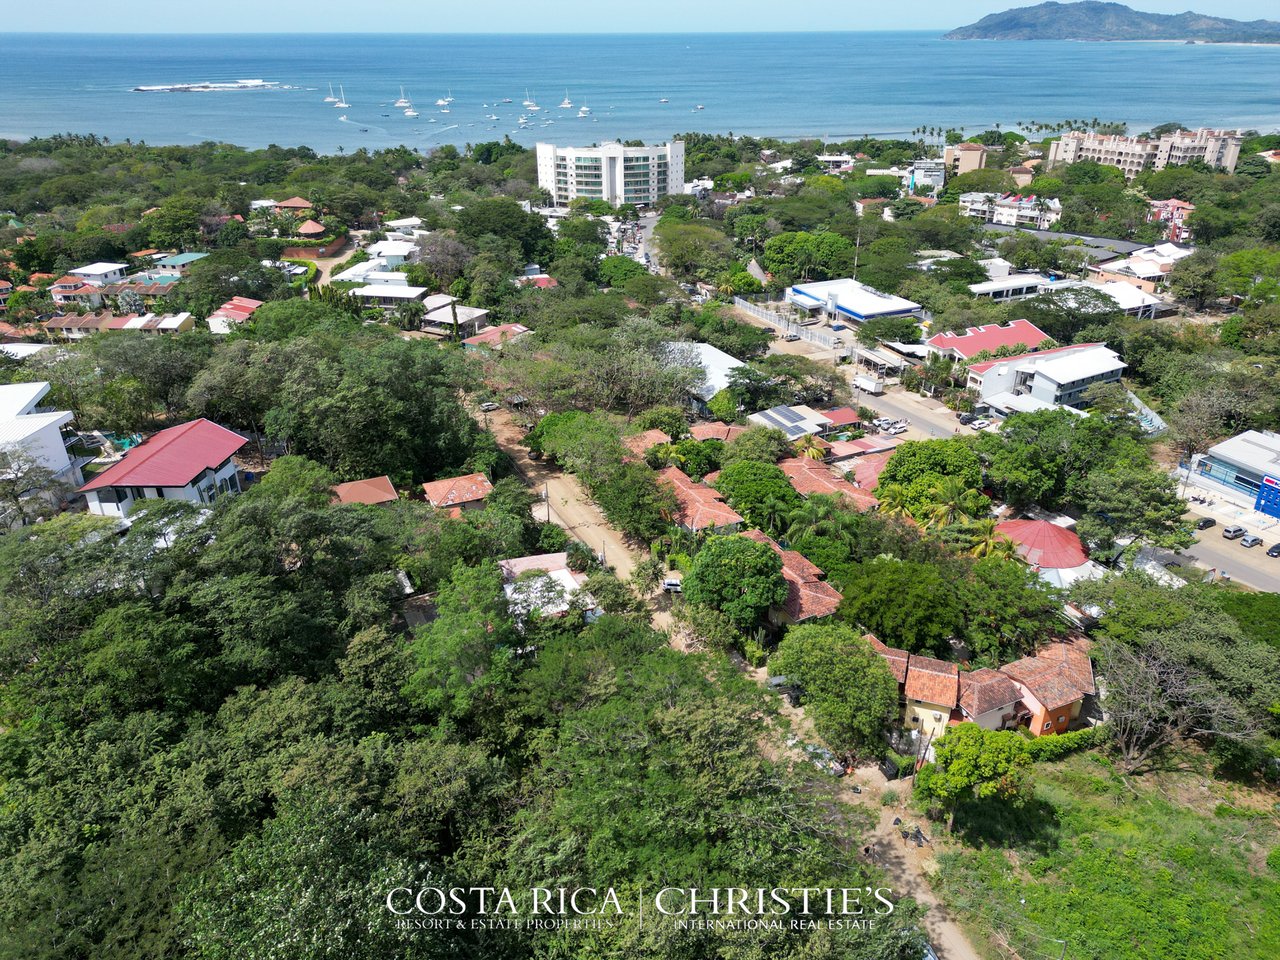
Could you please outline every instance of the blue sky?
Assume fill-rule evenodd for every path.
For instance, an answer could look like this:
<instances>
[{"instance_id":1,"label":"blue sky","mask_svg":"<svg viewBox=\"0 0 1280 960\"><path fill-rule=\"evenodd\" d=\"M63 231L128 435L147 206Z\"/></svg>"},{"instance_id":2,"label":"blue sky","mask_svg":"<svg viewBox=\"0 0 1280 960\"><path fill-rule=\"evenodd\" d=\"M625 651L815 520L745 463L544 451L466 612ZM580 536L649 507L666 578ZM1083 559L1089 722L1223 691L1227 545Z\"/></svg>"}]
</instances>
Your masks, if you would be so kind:
<instances>
[{"instance_id":1,"label":"blue sky","mask_svg":"<svg viewBox=\"0 0 1280 960\"><path fill-rule=\"evenodd\" d=\"M98 0L64 0L53 8L13 1L4 16L3 33L51 31L180 33L215 32L431 33L436 32L685 32L720 31L950 29L1013 6L1028 5L1027 0L918 0L904 4L877 0L644 0L640 3L615 3L598 0L482 0L475 4L446 3L439 0L363 5L344 0L221 0L211 4L186 4L165 0L130 0L122 4L105 4ZM1280 17L1274 0L1133 0L1129 5L1148 12L1179 13L1189 9L1242 20Z\"/></svg>"}]
</instances>

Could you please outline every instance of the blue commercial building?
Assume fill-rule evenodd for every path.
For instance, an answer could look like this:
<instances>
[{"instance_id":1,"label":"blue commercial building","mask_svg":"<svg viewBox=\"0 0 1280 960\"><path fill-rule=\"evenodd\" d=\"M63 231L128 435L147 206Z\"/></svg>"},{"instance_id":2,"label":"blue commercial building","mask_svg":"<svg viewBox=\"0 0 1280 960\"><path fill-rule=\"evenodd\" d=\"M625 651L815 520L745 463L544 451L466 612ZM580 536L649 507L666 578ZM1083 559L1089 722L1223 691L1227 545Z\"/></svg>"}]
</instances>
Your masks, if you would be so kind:
<instances>
[{"instance_id":1,"label":"blue commercial building","mask_svg":"<svg viewBox=\"0 0 1280 960\"><path fill-rule=\"evenodd\" d=\"M1196 474L1253 497L1255 509L1265 514L1280 518L1280 434L1250 430L1213 446L1195 464L1194 469Z\"/></svg>"}]
</instances>

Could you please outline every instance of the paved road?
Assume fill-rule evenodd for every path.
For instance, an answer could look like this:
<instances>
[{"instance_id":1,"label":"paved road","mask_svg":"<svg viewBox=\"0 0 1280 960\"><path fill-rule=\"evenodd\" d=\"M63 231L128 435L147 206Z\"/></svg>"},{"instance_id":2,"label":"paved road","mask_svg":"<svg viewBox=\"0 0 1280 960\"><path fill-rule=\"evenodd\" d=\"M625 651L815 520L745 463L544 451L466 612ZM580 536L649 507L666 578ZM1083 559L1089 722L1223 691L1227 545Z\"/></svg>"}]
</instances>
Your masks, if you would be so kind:
<instances>
[{"instance_id":1,"label":"paved road","mask_svg":"<svg viewBox=\"0 0 1280 960\"><path fill-rule=\"evenodd\" d=\"M1183 552L1179 558L1169 557L1184 563L1190 558L1204 570L1215 569L1220 573L1226 572L1234 582L1265 592L1280 592L1280 559L1266 556L1265 550L1278 539L1274 531L1254 531L1264 538L1263 545L1251 548L1242 547L1239 540L1225 540L1221 534L1225 522L1223 516L1215 516L1219 526L1195 533L1199 542ZM1193 520L1213 512L1199 512L1198 508L1187 516Z\"/></svg>"},{"instance_id":2,"label":"paved road","mask_svg":"<svg viewBox=\"0 0 1280 960\"><path fill-rule=\"evenodd\" d=\"M954 436L958 427L961 435L970 434L972 430L960 425L953 412L937 402L894 387L877 397L855 390L854 403L870 407L882 415L896 419L905 418L910 421L911 427L904 436L909 439L934 439ZM851 365L845 368L851 381L857 370Z\"/></svg>"}]
</instances>

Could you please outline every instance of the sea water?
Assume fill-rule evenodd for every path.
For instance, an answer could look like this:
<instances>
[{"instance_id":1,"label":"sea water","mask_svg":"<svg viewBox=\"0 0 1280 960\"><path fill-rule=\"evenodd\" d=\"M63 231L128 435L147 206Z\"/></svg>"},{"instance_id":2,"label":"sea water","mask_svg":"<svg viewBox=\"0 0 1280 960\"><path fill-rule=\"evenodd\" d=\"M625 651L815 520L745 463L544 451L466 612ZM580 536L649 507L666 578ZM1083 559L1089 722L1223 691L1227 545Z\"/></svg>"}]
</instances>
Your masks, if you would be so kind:
<instances>
[{"instance_id":1,"label":"sea water","mask_svg":"<svg viewBox=\"0 0 1280 960\"><path fill-rule=\"evenodd\" d=\"M906 136L916 127L956 127L970 134L1001 124L1081 118L1128 122L1131 133L1165 122L1274 131L1280 124L1280 45L947 41L937 32L589 35L0 35L0 137L21 138L69 131L158 143L229 142L251 147L306 145L323 152L404 145L419 149L511 137L521 143L587 144L612 139L659 141L685 131L728 132L785 138L815 137L837 140L861 135ZM259 79L280 84L272 89L176 93L134 93L136 86ZM403 86L420 115L412 119L392 105ZM324 102L330 85L345 92L347 109ZM528 95L543 109L532 112L521 105ZM567 94L574 107L558 108Z\"/></svg>"}]
</instances>

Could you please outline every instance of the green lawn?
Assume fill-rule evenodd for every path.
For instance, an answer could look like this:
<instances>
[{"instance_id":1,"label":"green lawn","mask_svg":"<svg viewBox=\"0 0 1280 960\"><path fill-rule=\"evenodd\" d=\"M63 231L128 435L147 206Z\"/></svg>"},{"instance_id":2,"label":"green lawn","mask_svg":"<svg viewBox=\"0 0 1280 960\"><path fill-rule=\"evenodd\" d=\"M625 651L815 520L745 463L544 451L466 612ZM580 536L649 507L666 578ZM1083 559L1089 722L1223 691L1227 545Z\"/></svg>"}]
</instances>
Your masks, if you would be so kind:
<instances>
[{"instance_id":1,"label":"green lawn","mask_svg":"<svg viewBox=\"0 0 1280 960\"><path fill-rule=\"evenodd\" d=\"M962 809L956 826L965 848L938 856L942 868L934 881L945 901L959 910L976 939L991 936L991 956L1005 956L995 945L1001 935L1025 959L1060 957L1064 939L1071 960L1207 960L1280 957L1280 851L1267 858L1280 844L1280 810L1276 796L1211 780L1202 770L1165 773L1127 782L1092 752L1052 764L1036 764L1036 799L1015 812L987 803Z\"/></svg>"}]
</instances>

